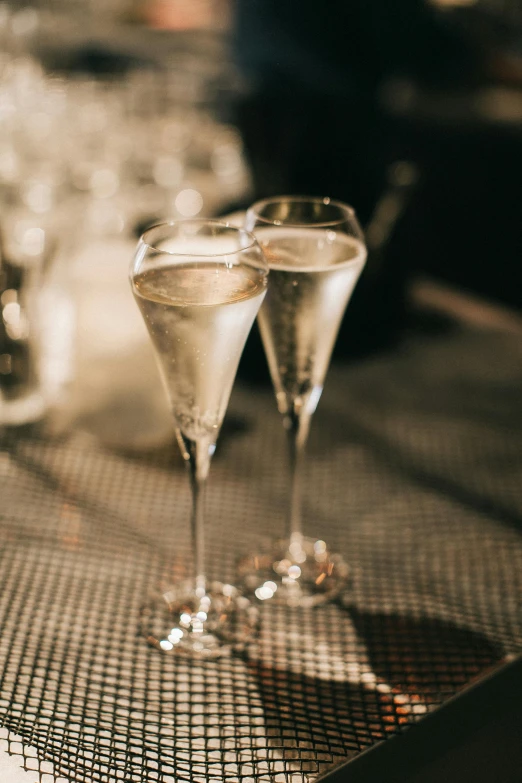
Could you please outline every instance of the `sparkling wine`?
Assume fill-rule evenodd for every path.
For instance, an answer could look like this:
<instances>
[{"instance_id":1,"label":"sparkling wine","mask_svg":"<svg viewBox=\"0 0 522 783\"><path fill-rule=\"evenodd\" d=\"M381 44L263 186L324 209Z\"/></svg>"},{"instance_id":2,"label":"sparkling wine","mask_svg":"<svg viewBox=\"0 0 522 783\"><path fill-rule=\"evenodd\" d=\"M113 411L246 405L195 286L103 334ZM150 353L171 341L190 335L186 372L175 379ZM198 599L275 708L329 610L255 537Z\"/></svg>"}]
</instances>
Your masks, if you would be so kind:
<instances>
[{"instance_id":1,"label":"sparkling wine","mask_svg":"<svg viewBox=\"0 0 522 783\"><path fill-rule=\"evenodd\" d=\"M365 262L366 252L363 243L352 237L330 230L285 227L265 228L258 226L255 235L262 246L270 267L270 278L267 296L259 312L259 324L280 411L285 414L292 410L297 413L304 410L311 414L317 405L342 317Z\"/></svg>"},{"instance_id":2,"label":"sparkling wine","mask_svg":"<svg viewBox=\"0 0 522 783\"><path fill-rule=\"evenodd\" d=\"M176 425L183 437L191 441L204 440L215 443L225 412L242 351L259 306L259 298L264 296L266 291L266 276L257 269L246 265L237 266L214 262L210 260L148 269L133 278L133 291L154 344L163 380L169 396Z\"/></svg>"}]
</instances>

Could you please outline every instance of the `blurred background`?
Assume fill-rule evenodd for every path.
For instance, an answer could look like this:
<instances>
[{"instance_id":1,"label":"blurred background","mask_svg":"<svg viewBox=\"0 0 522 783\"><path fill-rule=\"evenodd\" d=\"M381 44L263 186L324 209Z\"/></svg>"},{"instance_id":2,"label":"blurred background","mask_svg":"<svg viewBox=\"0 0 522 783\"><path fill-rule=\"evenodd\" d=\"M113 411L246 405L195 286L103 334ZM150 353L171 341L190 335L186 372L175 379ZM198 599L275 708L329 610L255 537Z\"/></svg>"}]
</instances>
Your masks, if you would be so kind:
<instances>
[{"instance_id":1,"label":"blurred background","mask_svg":"<svg viewBox=\"0 0 522 783\"><path fill-rule=\"evenodd\" d=\"M337 0L321 5L309 0L45 0L30 2L0 2L0 227L2 264L0 278L0 373L4 406L20 397L20 388L38 391L25 413L13 412L12 421L34 418L53 400L68 410L69 419L94 416L94 400L105 399L103 433L120 431L131 367L136 367L129 416L140 402L140 379L154 371L146 338L127 288L126 271L139 231L159 218L229 215L242 210L258 197L287 193L327 195L353 204L367 233L370 259L346 315L336 350L337 358L351 359L387 349L412 325L412 292L440 301L461 290L517 315L522 301L522 6L518 0ZM265 361L254 333L239 372L252 383L267 380ZM155 397L141 384L150 411L163 410L162 392ZM154 438L153 414L142 422L142 438ZM123 370L107 383L107 361Z\"/></svg>"}]
</instances>

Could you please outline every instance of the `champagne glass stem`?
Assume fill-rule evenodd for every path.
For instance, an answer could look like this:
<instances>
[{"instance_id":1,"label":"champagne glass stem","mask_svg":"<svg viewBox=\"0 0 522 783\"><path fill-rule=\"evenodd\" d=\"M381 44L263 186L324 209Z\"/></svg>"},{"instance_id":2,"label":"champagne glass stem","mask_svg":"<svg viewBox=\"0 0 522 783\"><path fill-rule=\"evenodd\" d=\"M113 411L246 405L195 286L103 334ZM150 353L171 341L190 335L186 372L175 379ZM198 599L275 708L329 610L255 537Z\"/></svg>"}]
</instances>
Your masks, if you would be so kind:
<instances>
[{"instance_id":1,"label":"champagne glass stem","mask_svg":"<svg viewBox=\"0 0 522 783\"><path fill-rule=\"evenodd\" d=\"M203 509L206 480L202 480L197 477L195 472L190 467L190 479L192 495L191 530L192 546L194 554L194 577L197 590L202 589L204 592L206 588L205 569L204 540L204 522Z\"/></svg>"},{"instance_id":2,"label":"champagne glass stem","mask_svg":"<svg viewBox=\"0 0 522 783\"><path fill-rule=\"evenodd\" d=\"M204 503L206 484L213 449L213 445L209 444L203 440L191 440L181 435L180 439L183 445L183 455L186 461L189 473L189 477L192 496L191 525L191 538L194 568L194 579L197 590L206 591L204 531Z\"/></svg>"},{"instance_id":3,"label":"champagne glass stem","mask_svg":"<svg viewBox=\"0 0 522 783\"><path fill-rule=\"evenodd\" d=\"M301 482L303 466L305 458L305 450L310 424L310 415L301 410L285 417L285 426L287 431L290 474L290 505L288 521L288 538L292 541L302 538L302 522L301 507L302 501Z\"/></svg>"}]
</instances>

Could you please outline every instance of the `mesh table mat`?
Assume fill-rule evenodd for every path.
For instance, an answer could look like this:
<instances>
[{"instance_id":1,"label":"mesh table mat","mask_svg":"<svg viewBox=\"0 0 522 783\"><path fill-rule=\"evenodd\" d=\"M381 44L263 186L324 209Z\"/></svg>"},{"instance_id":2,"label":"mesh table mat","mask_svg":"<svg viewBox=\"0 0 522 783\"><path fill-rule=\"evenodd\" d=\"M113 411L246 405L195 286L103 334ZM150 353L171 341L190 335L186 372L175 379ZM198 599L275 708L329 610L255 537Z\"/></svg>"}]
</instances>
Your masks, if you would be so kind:
<instances>
[{"instance_id":1,"label":"mesh table mat","mask_svg":"<svg viewBox=\"0 0 522 783\"><path fill-rule=\"evenodd\" d=\"M131 454L106 447L80 428L58 439L34 430L4 433L1 453L0 721L11 748L40 781L130 782L219 781L306 781L422 718L491 665L521 650L522 512L522 344L517 336L463 329L406 340L395 353L351 366L333 366L312 428L304 487L304 527L342 552L353 568L350 587L335 605L293 611L262 604L259 636L242 655L199 664L163 655L137 636L139 604L158 580L184 576L189 564L189 485L175 448ZM207 542L209 575L233 580L236 557L282 531L288 493L284 435L270 390L235 386L228 419L212 468L207 501Z\"/></svg>"}]
</instances>

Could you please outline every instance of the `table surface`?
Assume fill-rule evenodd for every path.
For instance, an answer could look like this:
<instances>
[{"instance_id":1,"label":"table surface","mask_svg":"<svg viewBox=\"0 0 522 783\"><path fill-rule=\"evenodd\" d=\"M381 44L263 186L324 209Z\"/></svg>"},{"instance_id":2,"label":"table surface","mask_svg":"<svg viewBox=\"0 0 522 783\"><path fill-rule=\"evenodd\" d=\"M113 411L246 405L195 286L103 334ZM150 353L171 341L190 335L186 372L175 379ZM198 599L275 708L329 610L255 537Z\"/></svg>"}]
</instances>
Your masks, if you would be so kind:
<instances>
[{"instance_id":1,"label":"table surface","mask_svg":"<svg viewBox=\"0 0 522 783\"><path fill-rule=\"evenodd\" d=\"M121 437L123 416L143 432L151 411L138 415L144 397L119 383L120 398L106 397L67 425L5 430L0 443L1 616L0 657L0 739L9 752L2 763L26 767L27 783L82 780L86 783L204 781L307 781L417 721L487 669L522 649L522 340L519 333L453 324L409 334L392 352L356 363L333 365L312 427L304 486L304 528L342 552L352 567L350 586L336 604L297 611L262 605L260 634L242 655L201 663L164 655L148 646L137 633L139 605L155 583L183 576L189 564L189 486L175 443L159 429L156 442ZM209 575L233 580L236 558L283 530L288 491L283 432L270 389L236 385L211 472L207 503Z\"/></svg>"}]
</instances>

